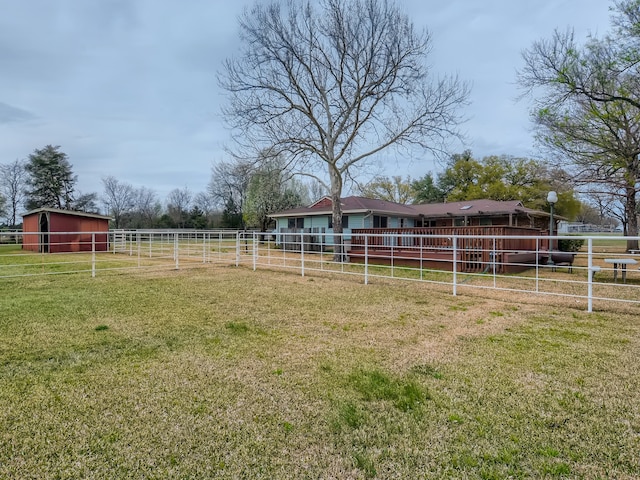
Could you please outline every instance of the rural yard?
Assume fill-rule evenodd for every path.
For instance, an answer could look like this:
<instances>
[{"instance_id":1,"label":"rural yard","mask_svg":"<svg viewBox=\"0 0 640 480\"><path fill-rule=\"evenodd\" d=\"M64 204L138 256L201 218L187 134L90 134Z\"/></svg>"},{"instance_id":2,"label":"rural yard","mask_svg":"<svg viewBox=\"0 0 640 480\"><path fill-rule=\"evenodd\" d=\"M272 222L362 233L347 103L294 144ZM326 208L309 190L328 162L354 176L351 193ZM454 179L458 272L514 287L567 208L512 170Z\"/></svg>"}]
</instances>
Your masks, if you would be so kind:
<instances>
[{"instance_id":1,"label":"rural yard","mask_svg":"<svg viewBox=\"0 0 640 480\"><path fill-rule=\"evenodd\" d=\"M1 279L0 286L0 479L83 478L639 478L640 472L640 317L620 304L613 311L588 313L565 302L549 306L512 292L469 292L453 297L447 287L381 278L368 285L357 279L319 272L303 277L290 272L212 266L183 270L101 275L90 280L83 274Z\"/></svg>"}]
</instances>

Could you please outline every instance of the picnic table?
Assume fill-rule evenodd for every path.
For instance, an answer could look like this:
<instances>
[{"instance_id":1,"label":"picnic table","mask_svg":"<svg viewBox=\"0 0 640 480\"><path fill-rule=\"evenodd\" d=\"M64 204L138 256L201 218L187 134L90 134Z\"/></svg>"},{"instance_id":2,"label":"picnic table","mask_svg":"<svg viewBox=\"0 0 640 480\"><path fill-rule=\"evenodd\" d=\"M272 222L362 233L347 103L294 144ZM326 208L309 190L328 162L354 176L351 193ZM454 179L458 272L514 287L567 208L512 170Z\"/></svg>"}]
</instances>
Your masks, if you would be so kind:
<instances>
[{"instance_id":1,"label":"picnic table","mask_svg":"<svg viewBox=\"0 0 640 480\"><path fill-rule=\"evenodd\" d=\"M613 278L615 283L617 281L618 271L618 264L621 268L622 276L623 283L626 283L626 277L627 265L634 265L638 263L635 259L631 258L608 258L604 259L604 263L613 264L613 272L614 270Z\"/></svg>"}]
</instances>

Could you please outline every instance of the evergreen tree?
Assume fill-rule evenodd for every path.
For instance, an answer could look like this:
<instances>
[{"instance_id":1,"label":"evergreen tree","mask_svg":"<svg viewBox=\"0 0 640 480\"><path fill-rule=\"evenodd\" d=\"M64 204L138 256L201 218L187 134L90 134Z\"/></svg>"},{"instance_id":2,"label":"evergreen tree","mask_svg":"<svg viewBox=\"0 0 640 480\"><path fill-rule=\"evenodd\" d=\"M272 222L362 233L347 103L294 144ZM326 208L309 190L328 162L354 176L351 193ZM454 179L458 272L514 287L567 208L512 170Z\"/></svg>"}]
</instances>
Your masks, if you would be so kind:
<instances>
[{"instance_id":1,"label":"evergreen tree","mask_svg":"<svg viewBox=\"0 0 640 480\"><path fill-rule=\"evenodd\" d=\"M27 195L26 206L28 210L45 207L67 209L73 208L73 193L77 178L72 171L72 166L64 152L60 151L60 147L48 145L41 149L36 149L28 158L25 167L28 176L27 181Z\"/></svg>"}]
</instances>

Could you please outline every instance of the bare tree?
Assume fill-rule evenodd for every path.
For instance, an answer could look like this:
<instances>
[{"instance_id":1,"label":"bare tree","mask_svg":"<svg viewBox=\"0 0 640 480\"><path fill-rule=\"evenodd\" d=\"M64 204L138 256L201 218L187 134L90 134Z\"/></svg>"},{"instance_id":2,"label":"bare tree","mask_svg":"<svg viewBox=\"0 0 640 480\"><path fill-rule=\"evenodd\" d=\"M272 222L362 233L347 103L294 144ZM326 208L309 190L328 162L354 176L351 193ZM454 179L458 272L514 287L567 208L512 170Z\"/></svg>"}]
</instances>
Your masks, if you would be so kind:
<instances>
[{"instance_id":1,"label":"bare tree","mask_svg":"<svg viewBox=\"0 0 640 480\"><path fill-rule=\"evenodd\" d=\"M151 228L159 217L161 213L162 208L155 191L146 187L140 187L135 190L135 197L133 210L131 214L132 218L132 226L139 228Z\"/></svg>"},{"instance_id":2,"label":"bare tree","mask_svg":"<svg viewBox=\"0 0 640 480\"><path fill-rule=\"evenodd\" d=\"M231 162L222 161L215 164L212 168L212 172L211 179L208 186L208 192L212 199L221 209L226 208L232 204L236 210L233 214L242 214L242 210L247 193L251 176L255 168L253 161L239 160Z\"/></svg>"},{"instance_id":3,"label":"bare tree","mask_svg":"<svg viewBox=\"0 0 640 480\"><path fill-rule=\"evenodd\" d=\"M189 212L193 196L187 187L182 189L176 188L170 192L167 198L167 207L168 213L171 218L180 228L184 228Z\"/></svg>"},{"instance_id":4,"label":"bare tree","mask_svg":"<svg viewBox=\"0 0 640 480\"><path fill-rule=\"evenodd\" d=\"M114 176L108 176L102 178L104 189L102 200L109 215L113 216L114 222L114 228L123 228L123 217L134 209L136 192L134 187L127 183L118 181Z\"/></svg>"},{"instance_id":5,"label":"bare tree","mask_svg":"<svg viewBox=\"0 0 640 480\"><path fill-rule=\"evenodd\" d=\"M207 226L212 226L214 219L214 215L216 212L216 206L214 201L211 195L207 192L198 192L194 197L192 204L193 204L193 207L197 207L200 211L202 211L207 221Z\"/></svg>"},{"instance_id":6,"label":"bare tree","mask_svg":"<svg viewBox=\"0 0 640 480\"><path fill-rule=\"evenodd\" d=\"M417 33L408 17L390 0L324 0L318 3L284 0L273 3L258 3L240 18L242 54L228 60L220 80L221 86L229 92L229 103L222 111L233 130L235 143L234 154L244 159L258 159L266 152L270 157L280 156L288 161L291 170L322 180L327 179L333 206L333 230L342 233L342 210L340 200L344 183L356 169L376 154L390 147L415 147L430 151L442 151L446 138L455 133L460 120L456 110L467 101L468 88L456 78L433 79L427 59L432 40L427 32Z\"/></svg>"},{"instance_id":7,"label":"bare tree","mask_svg":"<svg viewBox=\"0 0 640 480\"><path fill-rule=\"evenodd\" d=\"M7 219L10 226L15 227L17 223L18 210L23 204L25 197L24 192L26 187L27 175L25 168L25 162L18 159L6 165L0 165L0 191L6 199L7 205Z\"/></svg>"},{"instance_id":8,"label":"bare tree","mask_svg":"<svg viewBox=\"0 0 640 480\"><path fill-rule=\"evenodd\" d=\"M640 16L640 2L636 0L614 1L613 32L602 39L592 37L583 45L578 45L571 30L565 33L556 32L551 39L536 42L523 55L525 65L517 75L525 94L534 98L532 114L538 129L537 138L561 161L571 163L576 182L590 188L595 184L600 185L601 193L608 194L612 192L624 196L624 224L628 236L638 236L637 206L638 185L640 181L640 38L640 29L637 22ZM629 239L626 249L638 249L638 239Z\"/></svg>"},{"instance_id":9,"label":"bare tree","mask_svg":"<svg viewBox=\"0 0 640 480\"><path fill-rule=\"evenodd\" d=\"M315 202L319 200L328 194L328 191L325 185L317 180L312 178L307 183L308 200L311 202Z\"/></svg>"}]
</instances>

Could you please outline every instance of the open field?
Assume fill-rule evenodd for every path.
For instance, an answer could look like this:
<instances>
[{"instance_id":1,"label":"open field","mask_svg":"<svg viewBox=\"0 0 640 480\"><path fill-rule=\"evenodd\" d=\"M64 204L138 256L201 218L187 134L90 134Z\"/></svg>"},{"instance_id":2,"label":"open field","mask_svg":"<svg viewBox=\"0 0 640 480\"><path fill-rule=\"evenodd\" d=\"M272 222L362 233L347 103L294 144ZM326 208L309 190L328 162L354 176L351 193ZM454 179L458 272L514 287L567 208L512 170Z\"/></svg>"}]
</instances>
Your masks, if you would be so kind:
<instances>
[{"instance_id":1,"label":"open field","mask_svg":"<svg viewBox=\"0 0 640 480\"><path fill-rule=\"evenodd\" d=\"M386 280L366 286L352 277L323 276L303 277L290 273L227 267L86 278L80 275L3 279L0 286L0 478L569 478L638 478L640 471L640 317L628 313L588 313L570 308L543 306L514 298L453 297L445 287Z\"/></svg>"}]
</instances>

